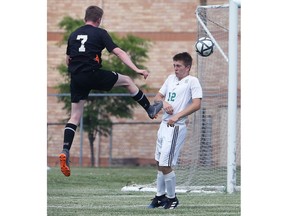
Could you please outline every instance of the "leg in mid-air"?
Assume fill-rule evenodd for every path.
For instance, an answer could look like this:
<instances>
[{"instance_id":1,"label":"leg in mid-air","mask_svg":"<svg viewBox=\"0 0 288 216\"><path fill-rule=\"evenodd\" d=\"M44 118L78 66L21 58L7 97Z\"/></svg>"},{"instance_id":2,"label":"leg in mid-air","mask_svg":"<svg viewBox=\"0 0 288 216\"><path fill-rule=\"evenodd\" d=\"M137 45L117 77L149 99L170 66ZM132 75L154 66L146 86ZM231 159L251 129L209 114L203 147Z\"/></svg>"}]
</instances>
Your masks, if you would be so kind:
<instances>
[{"instance_id":1,"label":"leg in mid-air","mask_svg":"<svg viewBox=\"0 0 288 216\"><path fill-rule=\"evenodd\" d=\"M156 118L157 113L161 110L163 106L163 102L162 101L158 101L151 105L145 94L138 88L130 77L125 75L118 74L118 79L114 86L122 86L126 88L131 94L132 98L140 104L146 111L149 117L152 119Z\"/></svg>"},{"instance_id":2,"label":"leg in mid-air","mask_svg":"<svg viewBox=\"0 0 288 216\"><path fill-rule=\"evenodd\" d=\"M64 132L64 136L63 149L59 156L60 161L60 165L61 171L65 176L69 177L71 173L69 163L69 151L72 145L75 133L81 117L82 115L85 102L85 100L81 100L77 103L72 103L71 112L71 116L68 122L65 127Z\"/></svg>"}]
</instances>

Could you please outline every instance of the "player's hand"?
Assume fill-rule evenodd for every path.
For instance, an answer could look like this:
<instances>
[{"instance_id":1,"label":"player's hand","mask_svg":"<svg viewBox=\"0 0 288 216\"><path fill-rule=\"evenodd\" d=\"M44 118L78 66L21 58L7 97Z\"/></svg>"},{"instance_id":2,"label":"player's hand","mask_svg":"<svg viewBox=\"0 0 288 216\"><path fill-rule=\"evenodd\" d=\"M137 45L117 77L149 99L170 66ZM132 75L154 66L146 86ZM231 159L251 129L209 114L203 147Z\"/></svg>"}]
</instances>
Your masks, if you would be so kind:
<instances>
[{"instance_id":1,"label":"player's hand","mask_svg":"<svg viewBox=\"0 0 288 216\"><path fill-rule=\"evenodd\" d=\"M158 112L154 117L153 119L157 119L158 117Z\"/></svg>"},{"instance_id":2,"label":"player's hand","mask_svg":"<svg viewBox=\"0 0 288 216\"><path fill-rule=\"evenodd\" d=\"M178 120L177 116L173 116L168 120L167 125L167 127L171 126L169 127L174 127L175 124Z\"/></svg>"},{"instance_id":3,"label":"player's hand","mask_svg":"<svg viewBox=\"0 0 288 216\"><path fill-rule=\"evenodd\" d=\"M172 115L174 110L173 109L173 108L170 104L165 101L163 104L163 107L164 111L170 115Z\"/></svg>"},{"instance_id":4,"label":"player's hand","mask_svg":"<svg viewBox=\"0 0 288 216\"><path fill-rule=\"evenodd\" d=\"M149 74L150 73L146 70L142 70L140 69L136 72L140 74L144 77L145 80L148 76Z\"/></svg>"},{"instance_id":5,"label":"player's hand","mask_svg":"<svg viewBox=\"0 0 288 216\"><path fill-rule=\"evenodd\" d=\"M66 55L66 64L68 67L71 59L70 56Z\"/></svg>"}]
</instances>

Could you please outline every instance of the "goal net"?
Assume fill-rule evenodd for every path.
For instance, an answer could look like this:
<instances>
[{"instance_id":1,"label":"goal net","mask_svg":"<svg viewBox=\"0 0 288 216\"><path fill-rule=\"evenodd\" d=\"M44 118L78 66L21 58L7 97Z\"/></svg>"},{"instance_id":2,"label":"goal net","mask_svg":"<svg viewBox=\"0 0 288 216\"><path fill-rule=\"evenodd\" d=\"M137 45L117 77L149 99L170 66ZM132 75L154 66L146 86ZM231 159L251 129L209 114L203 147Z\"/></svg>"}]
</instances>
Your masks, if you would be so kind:
<instances>
[{"instance_id":1,"label":"goal net","mask_svg":"<svg viewBox=\"0 0 288 216\"><path fill-rule=\"evenodd\" d=\"M177 167L175 167L177 185L176 190L177 193L184 192L204 192L208 193L221 192L225 192L227 185L227 143L228 129L227 125L228 119L228 46L229 24L229 5L215 5L211 6L199 6L195 12L198 22L198 38L205 36L210 37L215 43L214 53L208 57L197 56L197 71L199 79L203 89L203 97L201 109L190 116L190 120L186 140L179 157ZM240 99L240 73L238 73L238 93L237 116L236 161L236 190L240 188L241 171L240 158L240 112L241 108ZM156 191L156 181L148 185L133 185L124 187L122 190L147 191ZM240 43L241 27L238 20L238 52L240 52ZM238 16L240 21L240 9L238 9ZM237 62L240 68L240 56Z\"/></svg>"}]
</instances>

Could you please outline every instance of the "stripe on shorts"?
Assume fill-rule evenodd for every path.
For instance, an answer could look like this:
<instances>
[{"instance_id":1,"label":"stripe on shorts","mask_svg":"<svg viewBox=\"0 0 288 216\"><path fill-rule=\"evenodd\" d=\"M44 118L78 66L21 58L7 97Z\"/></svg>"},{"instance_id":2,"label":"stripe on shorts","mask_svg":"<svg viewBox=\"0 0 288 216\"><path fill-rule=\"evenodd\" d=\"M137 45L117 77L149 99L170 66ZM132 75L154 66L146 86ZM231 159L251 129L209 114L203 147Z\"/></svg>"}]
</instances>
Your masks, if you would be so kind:
<instances>
[{"instance_id":1,"label":"stripe on shorts","mask_svg":"<svg viewBox=\"0 0 288 216\"><path fill-rule=\"evenodd\" d=\"M179 130L179 126L175 126L174 130L173 135L171 146L170 153L169 155L168 166L171 166L173 161L175 149L177 141Z\"/></svg>"}]
</instances>

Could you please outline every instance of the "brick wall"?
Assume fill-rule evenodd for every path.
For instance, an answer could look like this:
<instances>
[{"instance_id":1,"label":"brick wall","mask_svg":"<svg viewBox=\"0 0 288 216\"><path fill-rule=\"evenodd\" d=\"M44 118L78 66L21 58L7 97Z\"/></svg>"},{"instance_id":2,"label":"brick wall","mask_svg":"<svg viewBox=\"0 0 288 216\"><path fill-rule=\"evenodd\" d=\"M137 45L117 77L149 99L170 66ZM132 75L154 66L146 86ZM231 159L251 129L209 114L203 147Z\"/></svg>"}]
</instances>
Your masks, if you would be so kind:
<instances>
[{"instance_id":1,"label":"brick wall","mask_svg":"<svg viewBox=\"0 0 288 216\"><path fill-rule=\"evenodd\" d=\"M190 53L195 59L194 45L197 34L197 27L195 13L196 8L200 1L198 0L159 0L155 1L149 0L83 0L47 0L47 36L48 40L47 45L47 88L48 93L56 93L54 87L63 80L56 69L58 65L65 62L65 51L66 47L58 44L62 37L63 30L59 29L58 24L64 16L70 16L74 18L83 18L85 9L90 5L98 5L104 9L104 14L102 22L102 26L110 32L115 32L120 35L124 35L130 33L151 40L152 44L148 54L150 59L146 64L150 72L148 79L144 81L143 79L137 80L137 85L146 84L154 89L155 94L161 86L167 75L173 73L172 62L172 58L176 53L186 51ZM156 134L158 128L158 124L145 124L152 122L143 111L142 107L135 108L135 114L133 119L114 119L115 123L124 122L133 124L118 124L113 126L113 147L112 156L115 162L123 163L146 164L154 163L154 153ZM63 134L64 125L49 125L47 130L48 136L47 146L48 152L48 165L53 166L58 164L58 155L62 148ZM60 104L55 97L48 96L47 119L47 123L58 123L63 119L68 117ZM102 136L101 141L95 141L96 163L100 166L104 166L108 164L110 139ZM79 159L80 144L79 129L76 135L71 152L72 165L78 165ZM83 151L83 166L89 165L90 152L87 134L84 134ZM207 1L207 4L219 4L228 3L228 1L215 1ZM191 74L195 75L195 64L192 68ZM134 124L138 122L147 122L144 124ZM162 117L160 115L157 121Z\"/></svg>"}]
</instances>

